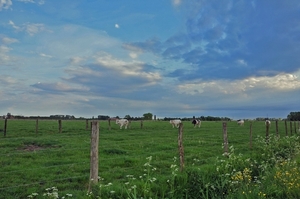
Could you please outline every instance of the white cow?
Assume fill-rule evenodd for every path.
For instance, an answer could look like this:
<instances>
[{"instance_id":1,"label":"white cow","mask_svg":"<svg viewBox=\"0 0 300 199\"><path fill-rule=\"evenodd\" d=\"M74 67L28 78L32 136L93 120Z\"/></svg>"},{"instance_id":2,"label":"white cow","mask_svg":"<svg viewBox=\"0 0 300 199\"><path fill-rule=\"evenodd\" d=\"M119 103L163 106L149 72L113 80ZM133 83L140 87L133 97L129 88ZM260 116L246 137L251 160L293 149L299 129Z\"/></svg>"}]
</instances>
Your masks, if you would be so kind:
<instances>
[{"instance_id":1,"label":"white cow","mask_svg":"<svg viewBox=\"0 0 300 199\"><path fill-rule=\"evenodd\" d=\"M244 120L237 120L237 124L241 126L244 126Z\"/></svg>"},{"instance_id":2,"label":"white cow","mask_svg":"<svg viewBox=\"0 0 300 199\"><path fill-rule=\"evenodd\" d=\"M124 125L126 130L127 129L129 122L127 119L116 119L116 124L120 125L120 128L121 130Z\"/></svg>"},{"instance_id":3,"label":"white cow","mask_svg":"<svg viewBox=\"0 0 300 199\"><path fill-rule=\"evenodd\" d=\"M180 123L181 123L181 120L177 119L175 120L170 120L170 125L171 123L174 129L174 127L178 128Z\"/></svg>"},{"instance_id":4,"label":"white cow","mask_svg":"<svg viewBox=\"0 0 300 199\"><path fill-rule=\"evenodd\" d=\"M194 125L194 129L197 125L200 129L201 124L201 120L193 119L192 124Z\"/></svg>"},{"instance_id":5,"label":"white cow","mask_svg":"<svg viewBox=\"0 0 300 199\"><path fill-rule=\"evenodd\" d=\"M267 125L270 126L271 126L271 121L270 120L266 120L265 123L266 127Z\"/></svg>"}]
</instances>

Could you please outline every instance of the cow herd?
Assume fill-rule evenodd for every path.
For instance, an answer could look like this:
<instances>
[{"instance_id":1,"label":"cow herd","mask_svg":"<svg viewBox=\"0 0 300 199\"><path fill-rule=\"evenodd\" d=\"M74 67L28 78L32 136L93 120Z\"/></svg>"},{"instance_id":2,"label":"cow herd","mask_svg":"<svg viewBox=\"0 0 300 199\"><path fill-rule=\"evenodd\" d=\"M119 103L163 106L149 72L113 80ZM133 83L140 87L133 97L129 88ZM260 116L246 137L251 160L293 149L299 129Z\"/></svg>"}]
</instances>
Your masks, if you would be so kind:
<instances>
[{"instance_id":1,"label":"cow herd","mask_svg":"<svg viewBox=\"0 0 300 199\"><path fill-rule=\"evenodd\" d=\"M120 126L120 129L124 128L123 127L123 125L125 129L127 129L129 124L129 121L126 119L116 119L116 124ZM182 122L180 119L173 119L175 120L170 120L170 124L171 124L173 128L178 128L179 126ZM194 126L194 128L198 127L199 129L201 125L201 120L195 119L194 120L193 118L192 123ZM237 120L237 124L240 126L244 126L244 120ZM267 125L269 126L271 125L271 121L270 120L266 120L265 123L266 127ZM300 129L299 130L300 132Z\"/></svg>"},{"instance_id":2,"label":"cow herd","mask_svg":"<svg viewBox=\"0 0 300 199\"><path fill-rule=\"evenodd\" d=\"M116 119L116 124L120 126L120 129L122 129L124 125L124 130L125 129L127 129L129 124L129 121L126 119ZM177 129L182 122L180 119L176 119L174 120L170 120L170 124L171 124L174 129L176 127ZM201 121L196 119L193 119L192 123L194 126L194 128L198 127L199 129L201 125Z\"/></svg>"}]
</instances>

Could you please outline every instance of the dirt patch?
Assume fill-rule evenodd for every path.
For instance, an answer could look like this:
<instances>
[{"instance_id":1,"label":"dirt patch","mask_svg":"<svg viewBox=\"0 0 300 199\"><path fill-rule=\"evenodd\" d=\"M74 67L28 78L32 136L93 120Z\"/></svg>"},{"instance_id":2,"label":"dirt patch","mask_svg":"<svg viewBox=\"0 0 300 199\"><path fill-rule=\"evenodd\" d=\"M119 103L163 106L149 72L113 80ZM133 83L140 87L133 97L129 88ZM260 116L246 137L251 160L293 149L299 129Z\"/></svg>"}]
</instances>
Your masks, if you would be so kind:
<instances>
[{"instance_id":1,"label":"dirt patch","mask_svg":"<svg viewBox=\"0 0 300 199\"><path fill-rule=\"evenodd\" d=\"M38 146L36 145L27 145L23 147L19 150L28 151L33 151L42 150L46 148L44 147Z\"/></svg>"}]
</instances>

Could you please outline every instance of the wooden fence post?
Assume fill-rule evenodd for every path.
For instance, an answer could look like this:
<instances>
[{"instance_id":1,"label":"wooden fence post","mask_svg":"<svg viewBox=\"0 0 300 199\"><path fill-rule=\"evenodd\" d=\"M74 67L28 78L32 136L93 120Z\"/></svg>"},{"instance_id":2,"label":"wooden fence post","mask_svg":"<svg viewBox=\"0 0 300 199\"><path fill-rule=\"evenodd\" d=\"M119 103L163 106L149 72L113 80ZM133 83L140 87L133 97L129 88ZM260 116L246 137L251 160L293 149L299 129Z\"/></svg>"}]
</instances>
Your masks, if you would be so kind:
<instances>
[{"instance_id":1,"label":"wooden fence post","mask_svg":"<svg viewBox=\"0 0 300 199\"><path fill-rule=\"evenodd\" d=\"M108 120L109 130L111 130L111 119L109 118Z\"/></svg>"},{"instance_id":2,"label":"wooden fence post","mask_svg":"<svg viewBox=\"0 0 300 199\"><path fill-rule=\"evenodd\" d=\"M143 120L141 120L141 124L140 125L142 130L143 126Z\"/></svg>"},{"instance_id":3,"label":"wooden fence post","mask_svg":"<svg viewBox=\"0 0 300 199\"><path fill-rule=\"evenodd\" d=\"M184 154L183 139L183 123L180 123L179 127L178 136L178 147L179 151L180 167L180 171L182 172L184 168Z\"/></svg>"},{"instance_id":4,"label":"wooden fence post","mask_svg":"<svg viewBox=\"0 0 300 199\"><path fill-rule=\"evenodd\" d=\"M35 130L37 135L38 131L38 119L36 119L36 129Z\"/></svg>"},{"instance_id":5,"label":"wooden fence post","mask_svg":"<svg viewBox=\"0 0 300 199\"><path fill-rule=\"evenodd\" d=\"M228 153L228 142L227 127L227 123L225 122L223 122L223 137L224 151L224 155L226 155L227 157Z\"/></svg>"},{"instance_id":6,"label":"wooden fence post","mask_svg":"<svg viewBox=\"0 0 300 199\"><path fill-rule=\"evenodd\" d=\"M252 149L252 121L250 124L250 149Z\"/></svg>"},{"instance_id":7,"label":"wooden fence post","mask_svg":"<svg viewBox=\"0 0 300 199\"><path fill-rule=\"evenodd\" d=\"M296 123L296 121L294 121L294 133L297 134Z\"/></svg>"},{"instance_id":8,"label":"wooden fence post","mask_svg":"<svg viewBox=\"0 0 300 199\"><path fill-rule=\"evenodd\" d=\"M4 137L6 137L7 127L7 118L5 118L4 127Z\"/></svg>"},{"instance_id":9,"label":"wooden fence post","mask_svg":"<svg viewBox=\"0 0 300 199\"><path fill-rule=\"evenodd\" d=\"M278 125L278 121L277 119L275 125L276 123L276 134L278 138L279 136L279 130Z\"/></svg>"},{"instance_id":10,"label":"wooden fence post","mask_svg":"<svg viewBox=\"0 0 300 199\"><path fill-rule=\"evenodd\" d=\"M288 136L287 121L285 119L285 126L286 136Z\"/></svg>"},{"instance_id":11,"label":"wooden fence post","mask_svg":"<svg viewBox=\"0 0 300 199\"><path fill-rule=\"evenodd\" d=\"M268 122L266 122L266 142L270 141L269 140L269 127L270 127Z\"/></svg>"},{"instance_id":12,"label":"wooden fence post","mask_svg":"<svg viewBox=\"0 0 300 199\"><path fill-rule=\"evenodd\" d=\"M290 121L290 134L292 137L293 132L292 134L292 121Z\"/></svg>"},{"instance_id":13,"label":"wooden fence post","mask_svg":"<svg viewBox=\"0 0 300 199\"><path fill-rule=\"evenodd\" d=\"M62 121L60 120L58 121L59 127L59 133L62 133Z\"/></svg>"},{"instance_id":14,"label":"wooden fence post","mask_svg":"<svg viewBox=\"0 0 300 199\"><path fill-rule=\"evenodd\" d=\"M86 119L86 130L90 129L89 128L88 123L88 119Z\"/></svg>"},{"instance_id":15,"label":"wooden fence post","mask_svg":"<svg viewBox=\"0 0 300 199\"><path fill-rule=\"evenodd\" d=\"M98 182L98 154L99 136L99 125L98 121L93 121L92 124L91 139L90 164L90 177L89 188L89 192L91 189L91 185L92 183L95 184Z\"/></svg>"}]
</instances>

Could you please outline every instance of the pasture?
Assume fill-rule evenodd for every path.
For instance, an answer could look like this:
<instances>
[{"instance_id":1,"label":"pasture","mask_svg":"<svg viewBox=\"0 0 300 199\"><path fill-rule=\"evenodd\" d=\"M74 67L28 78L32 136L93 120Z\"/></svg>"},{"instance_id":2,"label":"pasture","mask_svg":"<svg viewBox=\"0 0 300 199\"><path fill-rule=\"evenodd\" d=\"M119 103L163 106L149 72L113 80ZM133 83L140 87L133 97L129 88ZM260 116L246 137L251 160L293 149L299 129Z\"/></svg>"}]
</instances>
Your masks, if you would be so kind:
<instances>
[{"instance_id":1,"label":"pasture","mask_svg":"<svg viewBox=\"0 0 300 199\"><path fill-rule=\"evenodd\" d=\"M0 185L0 198L24 198L33 193L40 193L34 198L41 198L46 188L58 187L60 197L71 193L73 198L88 198L87 193L89 183L90 167L90 138L91 130L86 130L85 120L62 120L62 133L59 133L58 120L39 120L38 134L35 130L36 120L8 120L6 137L0 136L0 174L1 178ZM109 130L107 121L99 121L100 125L99 154L99 169L100 183L105 187L111 186L110 191L112 199L114 193L124 193L124 183L129 181L130 176L140 177L147 176L155 179L156 185L152 190L156 190L156 194L160 196L162 187L174 177L174 171L172 165L179 167L178 154L178 129L172 127L168 121L144 121L142 129L140 121L132 121L129 129L120 129L113 121ZM223 157L223 135L222 122L214 122L202 121L201 128L194 128L191 122L183 121L183 138L185 170L204 170L216 164L216 160ZM256 154L260 144L255 138L259 136L265 137L266 129L264 122L252 122L253 141L251 150L249 142L250 122L246 121L244 126L238 126L236 122L227 122L227 127L229 146L234 146L235 153L250 157ZM279 122L279 136L285 137L285 129L284 122ZM275 135L275 122L273 122L269 131L271 135ZM147 161L153 170L146 172L145 167ZM4 126L4 119L0 121ZM98 189L97 195L101 194Z\"/></svg>"}]
</instances>

